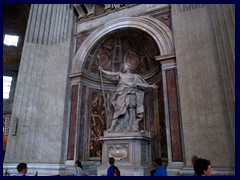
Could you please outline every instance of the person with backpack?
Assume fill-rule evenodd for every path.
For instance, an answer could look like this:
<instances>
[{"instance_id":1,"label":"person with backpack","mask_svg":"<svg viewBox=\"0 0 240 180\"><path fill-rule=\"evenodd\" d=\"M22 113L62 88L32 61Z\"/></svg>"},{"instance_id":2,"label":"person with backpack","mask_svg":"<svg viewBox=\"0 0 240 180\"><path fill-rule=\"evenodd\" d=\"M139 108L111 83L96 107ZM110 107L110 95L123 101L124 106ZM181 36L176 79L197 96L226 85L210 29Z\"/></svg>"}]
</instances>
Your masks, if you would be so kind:
<instances>
[{"instance_id":1,"label":"person with backpack","mask_svg":"<svg viewBox=\"0 0 240 180\"><path fill-rule=\"evenodd\" d=\"M112 157L109 158L109 163L110 165L107 171L107 176L120 176L120 170L114 165L115 161L116 160Z\"/></svg>"}]
</instances>

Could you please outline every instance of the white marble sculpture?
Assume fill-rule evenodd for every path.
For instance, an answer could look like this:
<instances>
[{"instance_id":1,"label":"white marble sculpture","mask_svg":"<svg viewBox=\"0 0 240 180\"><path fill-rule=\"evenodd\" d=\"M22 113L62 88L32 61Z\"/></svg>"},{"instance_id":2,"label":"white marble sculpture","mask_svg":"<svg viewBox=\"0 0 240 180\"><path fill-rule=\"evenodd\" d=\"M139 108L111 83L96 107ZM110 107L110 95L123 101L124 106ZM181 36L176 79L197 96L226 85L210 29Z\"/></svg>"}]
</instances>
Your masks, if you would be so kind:
<instances>
[{"instance_id":1,"label":"white marble sculpture","mask_svg":"<svg viewBox=\"0 0 240 180\"><path fill-rule=\"evenodd\" d=\"M143 120L144 107L143 103L144 99L145 88L157 88L157 85L149 85L140 75L134 74L130 72L130 68L125 62L123 72L111 72L104 70L99 65L99 70L104 73L108 75L115 76L119 81L116 91L112 99L112 103L114 107L114 112L111 126L108 130L108 132L135 132L139 131L139 125L138 127L139 121Z\"/></svg>"}]
</instances>

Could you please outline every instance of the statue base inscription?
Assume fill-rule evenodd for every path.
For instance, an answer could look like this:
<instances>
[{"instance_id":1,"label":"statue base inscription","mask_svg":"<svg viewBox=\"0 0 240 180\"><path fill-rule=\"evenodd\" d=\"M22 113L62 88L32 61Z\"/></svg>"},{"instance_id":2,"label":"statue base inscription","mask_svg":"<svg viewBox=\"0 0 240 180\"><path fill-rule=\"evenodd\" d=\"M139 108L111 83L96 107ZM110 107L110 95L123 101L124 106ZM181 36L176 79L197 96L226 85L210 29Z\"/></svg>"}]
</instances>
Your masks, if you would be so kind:
<instances>
[{"instance_id":1,"label":"statue base inscription","mask_svg":"<svg viewBox=\"0 0 240 180\"><path fill-rule=\"evenodd\" d=\"M119 169L121 173L121 176L150 176L150 173L153 168L152 166L151 151L150 136L150 132L142 131L138 132L120 133L110 133L105 131L104 136L98 139L103 142L102 151L102 165L97 168L97 176L107 176L107 170L109 166L109 157L113 157L115 160L115 164Z\"/></svg>"}]
</instances>

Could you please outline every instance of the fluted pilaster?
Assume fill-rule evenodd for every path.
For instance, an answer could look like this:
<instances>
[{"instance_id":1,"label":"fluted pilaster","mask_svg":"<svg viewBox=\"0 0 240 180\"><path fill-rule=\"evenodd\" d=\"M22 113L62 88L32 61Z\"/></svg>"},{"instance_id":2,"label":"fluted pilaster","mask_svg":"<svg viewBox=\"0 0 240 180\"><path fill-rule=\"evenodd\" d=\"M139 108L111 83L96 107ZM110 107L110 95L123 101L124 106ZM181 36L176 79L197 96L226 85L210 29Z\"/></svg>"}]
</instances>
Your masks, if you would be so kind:
<instances>
[{"instance_id":1,"label":"fluted pilaster","mask_svg":"<svg viewBox=\"0 0 240 180\"><path fill-rule=\"evenodd\" d=\"M68 5L58 4L33 4L30 13L30 17L29 17L31 24L29 24L29 30L27 36L26 42L39 44L50 45L61 43L65 41L67 41L67 36L66 36L69 31L68 27L70 22L72 22L68 19L71 12Z\"/></svg>"},{"instance_id":2,"label":"fluted pilaster","mask_svg":"<svg viewBox=\"0 0 240 180\"><path fill-rule=\"evenodd\" d=\"M12 169L11 163L22 162L28 162L30 172L31 163L48 164L51 168L43 170L45 174L52 174L46 171L52 168L55 172L59 170L60 166L66 158L66 148L65 144L66 132L66 116L65 111L67 106L66 101L68 98L67 87L69 71L69 67L71 67L71 54L74 52L72 47L73 41L74 15L73 10L69 5L63 4L33 4L31 7L21 60L16 89L10 126L10 135L8 140L5 161L7 169ZM17 119L18 124L15 127L12 123L13 118ZM13 130L16 130L16 135L11 135ZM39 172L41 175L41 168ZM35 164L36 166L41 167Z\"/></svg>"}]
</instances>

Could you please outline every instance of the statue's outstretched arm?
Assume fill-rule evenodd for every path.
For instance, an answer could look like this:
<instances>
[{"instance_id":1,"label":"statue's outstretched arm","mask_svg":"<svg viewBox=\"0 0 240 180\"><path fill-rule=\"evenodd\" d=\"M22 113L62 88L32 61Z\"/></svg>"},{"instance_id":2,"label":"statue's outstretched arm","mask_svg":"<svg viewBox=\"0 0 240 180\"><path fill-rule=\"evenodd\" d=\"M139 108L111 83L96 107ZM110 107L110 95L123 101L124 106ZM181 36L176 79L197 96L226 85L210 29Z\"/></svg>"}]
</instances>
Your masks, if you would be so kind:
<instances>
[{"instance_id":1,"label":"statue's outstretched arm","mask_svg":"<svg viewBox=\"0 0 240 180\"><path fill-rule=\"evenodd\" d=\"M104 70L103 70L101 66L99 66L99 70L108 75L114 76L118 75L118 72L112 72Z\"/></svg>"},{"instance_id":2,"label":"statue's outstretched arm","mask_svg":"<svg viewBox=\"0 0 240 180\"><path fill-rule=\"evenodd\" d=\"M152 88L156 89L159 87L155 85L156 84L151 85L143 83L136 83L137 86L147 88Z\"/></svg>"}]
</instances>

